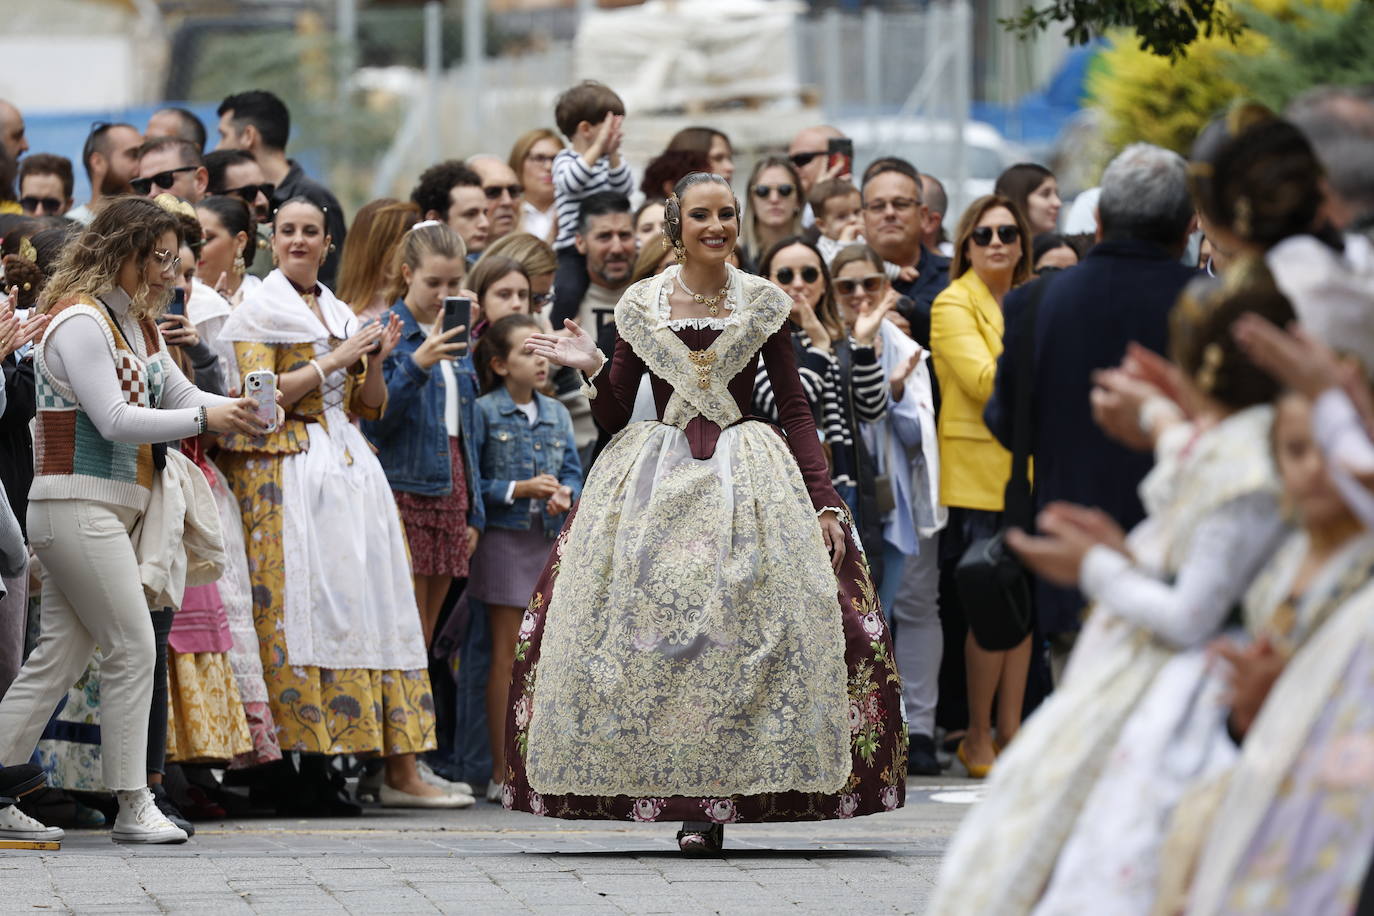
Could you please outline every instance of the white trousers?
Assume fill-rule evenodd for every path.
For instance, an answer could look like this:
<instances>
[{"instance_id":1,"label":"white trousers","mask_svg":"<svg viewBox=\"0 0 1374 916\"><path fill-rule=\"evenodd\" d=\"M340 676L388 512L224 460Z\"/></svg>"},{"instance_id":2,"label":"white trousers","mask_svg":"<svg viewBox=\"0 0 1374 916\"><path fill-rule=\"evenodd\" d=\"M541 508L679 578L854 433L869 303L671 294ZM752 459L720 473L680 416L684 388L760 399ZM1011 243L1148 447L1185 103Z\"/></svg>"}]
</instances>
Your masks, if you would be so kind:
<instances>
[{"instance_id":1,"label":"white trousers","mask_svg":"<svg viewBox=\"0 0 1374 916\"><path fill-rule=\"evenodd\" d=\"M902 680L902 695L910 734L933 737L943 645L942 627L939 616L939 537L939 533L919 540L919 555L905 557L900 584L893 605L895 662Z\"/></svg>"},{"instance_id":2,"label":"white trousers","mask_svg":"<svg viewBox=\"0 0 1374 916\"><path fill-rule=\"evenodd\" d=\"M0 703L0 764L7 766L27 763L54 709L83 672L96 647L100 646L102 767L105 784L111 790L137 789L147 785L147 738L155 659L154 632L129 533L141 514L135 510L78 500L42 500L29 503L28 538L42 566L41 627L38 643Z\"/></svg>"}]
</instances>

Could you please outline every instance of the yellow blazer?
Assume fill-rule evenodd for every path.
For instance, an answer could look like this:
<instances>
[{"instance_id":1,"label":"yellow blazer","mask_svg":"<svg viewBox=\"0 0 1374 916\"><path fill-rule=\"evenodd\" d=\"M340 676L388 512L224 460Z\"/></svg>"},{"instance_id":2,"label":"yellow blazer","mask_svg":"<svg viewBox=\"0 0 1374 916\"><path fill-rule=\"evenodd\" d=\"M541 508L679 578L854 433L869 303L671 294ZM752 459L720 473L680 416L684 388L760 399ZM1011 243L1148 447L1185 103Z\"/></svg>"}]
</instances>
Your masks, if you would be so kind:
<instances>
[{"instance_id":1,"label":"yellow blazer","mask_svg":"<svg viewBox=\"0 0 1374 916\"><path fill-rule=\"evenodd\" d=\"M982 419L985 405L993 391L997 360L1003 349L1004 317L994 296L971 268L942 291L933 302L931 317L931 355L940 387L941 405L937 426L941 469L940 494L943 505L990 511L1002 511L1005 487L1011 471L1011 454L993 436Z\"/></svg>"}]
</instances>

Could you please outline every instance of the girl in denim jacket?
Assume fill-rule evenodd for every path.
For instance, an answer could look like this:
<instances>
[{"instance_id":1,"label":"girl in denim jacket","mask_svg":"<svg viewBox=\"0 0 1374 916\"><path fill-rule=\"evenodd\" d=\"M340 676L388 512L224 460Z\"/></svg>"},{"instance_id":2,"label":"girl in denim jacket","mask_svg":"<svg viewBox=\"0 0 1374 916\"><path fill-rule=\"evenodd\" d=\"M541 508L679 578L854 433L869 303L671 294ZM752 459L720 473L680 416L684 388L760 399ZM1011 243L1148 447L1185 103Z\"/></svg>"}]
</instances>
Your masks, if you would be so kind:
<instances>
[{"instance_id":1,"label":"girl in denim jacket","mask_svg":"<svg viewBox=\"0 0 1374 916\"><path fill-rule=\"evenodd\" d=\"M472 440L478 457L487 528L472 561L467 594L488 604L492 637L492 659L487 688L488 726L493 754L493 778L487 796L497 795L505 768L503 754L508 690L523 613L572 504L580 496L582 475L569 412L560 402L537 391L548 382L548 363L544 358L524 351L525 340L542 329L529 314L511 314L491 324L476 347L476 362L485 393L478 401Z\"/></svg>"},{"instance_id":2,"label":"girl in denim jacket","mask_svg":"<svg viewBox=\"0 0 1374 916\"><path fill-rule=\"evenodd\" d=\"M478 466L470 433L475 423L477 392L476 374L464 343L454 340L463 330L439 331L444 297L461 295L465 274L465 251L462 239L445 224L431 221L417 224L402 239L398 249L400 297L389 311L402 325L401 340L382 366L387 388L387 408L380 419L363 421L363 430L375 446L403 518L426 646L432 642L435 626L452 579L468 576L469 561L485 523Z\"/></svg>"}]
</instances>

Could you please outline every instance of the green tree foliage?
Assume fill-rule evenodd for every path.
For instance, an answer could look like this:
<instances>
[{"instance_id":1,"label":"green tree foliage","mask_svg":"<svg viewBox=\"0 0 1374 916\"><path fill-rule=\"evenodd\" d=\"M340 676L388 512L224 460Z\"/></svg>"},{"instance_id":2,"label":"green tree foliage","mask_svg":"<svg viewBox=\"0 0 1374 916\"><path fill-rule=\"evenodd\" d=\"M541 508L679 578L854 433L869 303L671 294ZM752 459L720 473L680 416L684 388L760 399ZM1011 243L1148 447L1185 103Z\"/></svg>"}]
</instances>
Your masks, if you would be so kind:
<instances>
[{"instance_id":1,"label":"green tree foliage","mask_svg":"<svg viewBox=\"0 0 1374 916\"><path fill-rule=\"evenodd\" d=\"M1176 60L1186 54L1190 46L1201 37L1223 36L1233 39L1241 29L1241 23L1233 16L1223 0L1054 0L1046 5L1028 5L1017 18L1002 20L1002 24L1023 37L1056 24L1065 24L1067 37L1075 44L1082 44L1112 29L1132 30L1141 48L1151 53Z\"/></svg>"},{"instance_id":2,"label":"green tree foliage","mask_svg":"<svg viewBox=\"0 0 1374 916\"><path fill-rule=\"evenodd\" d=\"M1230 53L1224 56L1223 69L1244 95L1279 110L1293 97L1314 86L1333 84L1356 84L1374 82L1374 3L1358 0L1344 9L1294 4L1288 16L1247 5L1243 11L1246 24L1253 32L1267 39L1267 46L1257 54Z\"/></svg>"}]
</instances>

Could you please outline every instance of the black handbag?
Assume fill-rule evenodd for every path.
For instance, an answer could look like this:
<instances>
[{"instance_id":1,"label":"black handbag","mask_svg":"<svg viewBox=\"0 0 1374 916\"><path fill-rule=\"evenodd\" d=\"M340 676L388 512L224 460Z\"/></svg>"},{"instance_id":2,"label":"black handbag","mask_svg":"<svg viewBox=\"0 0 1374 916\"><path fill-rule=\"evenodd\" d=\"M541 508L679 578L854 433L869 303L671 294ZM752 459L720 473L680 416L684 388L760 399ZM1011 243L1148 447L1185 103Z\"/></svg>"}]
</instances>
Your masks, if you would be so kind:
<instances>
[{"instance_id":1,"label":"black handbag","mask_svg":"<svg viewBox=\"0 0 1374 916\"><path fill-rule=\"evenodd\" d=\"M1005 532L1012 527L1032 531L1033 509L1029 469L1029 456L1032 437L1031 418L1036 316L1045 281L1037 282L1027 305L1022 337L1017 342L1017 377L1012 419L1012 467L1005 491L1001 529L995 534L975 540L962 555L955 569L955 581L968 625L976 643L985 651L1004 651L1017 647L1033 629L1032 579L1022 563L1005 542Z\"/></svg>"},{"instance_id":2,"label":"black handbag","mask_svg":"<svg viewBox=\"0 0 1374 916\"><path fill-rule=\"evenodd\" d=\"M880 505L878 479L875 463L864 442L861 428L854 405L852 378L852 355L848 339L842 336L836 343L836 354L840 378L846 394L845 406L853 442L853 459L857 498L857 509L855 523L867 561L871 579L875 584L881 582L885 571L884 564L883 516L886 511ZM891 499L891 486L887 481L887 494Z\"/></svg>"}]
</instances>

